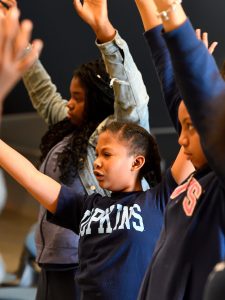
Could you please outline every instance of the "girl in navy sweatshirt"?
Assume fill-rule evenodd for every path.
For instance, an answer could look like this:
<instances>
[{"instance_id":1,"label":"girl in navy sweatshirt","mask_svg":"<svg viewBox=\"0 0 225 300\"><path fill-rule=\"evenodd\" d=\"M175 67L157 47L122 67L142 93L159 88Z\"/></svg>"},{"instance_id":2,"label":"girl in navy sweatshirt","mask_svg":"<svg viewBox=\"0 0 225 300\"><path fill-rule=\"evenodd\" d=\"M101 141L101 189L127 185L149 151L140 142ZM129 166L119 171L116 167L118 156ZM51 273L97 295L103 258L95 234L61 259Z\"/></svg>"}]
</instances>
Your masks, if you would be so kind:
<instances>
[{"instance_id":1,"label":"girl in navy sweatshirt","mask_svg":"<svg viewBox=\"0 0 225 300\"><path fill-rule=\"evenodd\" d=\"M145 34L151 48L152 54L163 89L166 102L171 116L179 134L179 143L183 148L187 158L194 164L196 171L173 192L167 206L164 219L164 225L151 262L141 288L139 299L164 300L202 300L204 286L208 275L216 263L225 257L225 191L224 186L219 175L224 172L223 165L218 166L218 158L209 137L212 132L212 121L215 116L211 108L210 101L219 95L224 88L224 81L219 77L217 81L218 71L215 67L215 62L203 43L196 36L195 32L187 20L179 1L143 0L136 0L146 30L150 30ZM162 23L166 33L162 34Z\"/></svg>"},{"instance_id":2,"label":"girl in navy sweatshirt","mask_svg":"<svg viewBox=\"0 0 225 300\"><path fill-rule=\"evenodd\" d=\"M90 195L82 195L72 188L62 185L40 172L22 156L0 140L0 165L22 185L49 211L48 220L71 230L80 235L79 246L79 272L77 277L83 299L88 300L101 299L136 300L143 277L150 260L161 229L164 210L170 195L174 189L183 179L181 170L185 163L182 149L173 165L166 173L162 181L154 171L155 165L159 165L159 157L156 143L151 135L143 128L132 123L112 122L105 126L100 134L96 148L96 159L94 163L94 173L99 183L100 187L111 191L111 197L101 195L97 193ZM149 170L156 182L161 180L159 184L144 192L141 186L141 179Z\"/></svg>"}]
</instances>

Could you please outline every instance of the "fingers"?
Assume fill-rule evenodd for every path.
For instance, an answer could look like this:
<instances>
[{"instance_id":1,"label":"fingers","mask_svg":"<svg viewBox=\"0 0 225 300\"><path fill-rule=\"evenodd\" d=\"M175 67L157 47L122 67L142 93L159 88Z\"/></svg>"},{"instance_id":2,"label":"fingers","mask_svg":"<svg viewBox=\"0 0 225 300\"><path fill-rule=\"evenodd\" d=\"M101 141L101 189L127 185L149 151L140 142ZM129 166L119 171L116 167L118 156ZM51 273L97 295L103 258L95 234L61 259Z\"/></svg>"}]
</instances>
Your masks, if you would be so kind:
<instances>
[{"instance_id":1,"label":"fingers","mask_svg":"<svg viewBox=\"0 0 225 300\"><path fill-rule=\"evenodd\" d=\"M19 20L19 11L16 6L13 6L6 15L0 14L0 87L1 85L0 94L0 102L3 101L4 97L21 77L26 70L32 66L32 65L38 58L42 49L43 45L42 41L38 40L34 40L31 50L27 51L26 50L30 40L33 26L31 21L25 19L20 25ZM9 0L11 3L15 0Z\"/></svg>"},{"instance_id":2,"label":"fingers","mask_svg":"<svg viewBox=\"0 0 225 300\"><path fill-rule=\"evenodd\" d=\"M213 42L208 49L209 53L212 54L213 54L214 51L218 44L218 42Z\"/></svg>"},{"instance_id":3,"label":"fingers","mask_svg":"<svg viewBox=\"0 0 225 300\"><path fill-rule=\"evenodd\" d=\"M31 67L39 57L43 47L43 42L40 40L34 40L32 43L31 47L31 51L30 49L29 52L18 61L18 67L17 65L18 70L21 74L21 75Z\"/></svg>"},{"instance_id":4,"label":"fingers","mask_svg":"<svg viewBox=\"0 0 225 300\"><path fill-rule=\"evenodd\" d=\"M10 8L18 6L17 5L17 1L15 0L2 0L5 1L7 3Z\"/></svg>"},{"instance_id":5,"label":"fingers","mask_svg":"<svg viewBox=\"0 0 225 300\"><path fill-rule=\"evenodd\" d=\"M21 23L17 36L15 40L14 51L14 58L17 59L24 55L24 52L28 45L30 40L33 27L33 25L31 21L29 20L23 20Z\"/></svg>"},{"instance_id":6,"label":"fingers","mask_svg":"<svg viewBox=\"0 0 225 300\"><path fill-rule=\"evenodd\" d=\"M17 3L16 0L0 0L0 12L4 14L5 16L9 10L14 7L17 7Z\"/></svg>"},{"instance_id":7,"label":"fingers","mask_svg":"<svg viewBox=\"0 0 225 300\"><path fill-rule=\"evenodd\" d=\"M201 28L200 30L199 28L195 30L196 34L196 36L200 41L201 39Z\"/></svg>"},{"instance_id":8,"label":"fingers","mask_svg":"<svg viewBox=\"0 0 225 300\"><path fill-rule=\"evenodd\" d=\"M207 32L203 32L202 35L202 41L205 45L207 49L209 44L208 41L208 33Z\"/></svg>"},{"instance_id":9,"label":"fingers","mask_svg":"<svg viewBox=\"0 0 225 300\"><path fill-rule=\"evenodd\" d=\"M80 0L74 0L73 3L74 7L78 14L81 12L83 4L82 6L82 4Z\"/></svg>"},{"instance_id":10,"label":"fingers","mask_svg":"<svg viewBox=\"0 0 225 300\"><path fill-rule=\"evenodd\" d=\"M207 49L208 47L208 33L206 32L201 33L201 29L197 28L199 29L196 29L196 34L197 38L203 42L205 45Z\"/></svg>"},{"instance_id":11,"label":"fingers","mask_svg":"<svg viewBox=\"0 0 225 300\"><path fill-rule=\"evenodd\" d=\"M12 59L13 53L13 47L14 41L17 35L19 28L18 17L19 19L19 12L17 8L12 8L12 9L7 16L3 17L1 20L1 36L0 41L1 57L2 61L7 61L7 62Z\"/></svg>"},{"instance_id":12,"label":"fingers","mask_svg":"<svg viewBox=\"0 0 225 300\"><path fill-rule=\"evenodd\" d=\"M0 7L2 11L3 9L4 13L6 13L6 12L10 7L7 3L6 1L0 0Z\"/></svg>"},{"instance_id":13,"label":"fingers","mask_svg":"<svg viewBox=\"0 0 225 300\"><path fill-rule=\"evenodd\" d=\"M19 25L19 12L17 8L13 7L6 16L0 16L0 82L6 81L9 86L10 82L14 84L22 75L35 61L39 57L43 44L40 40L36 40L31 48L31 50L27 51L26 50L30 40L33 26L31 20L23 20Z\"/></svg>"},{"instance_id":14,"label":"fingers","mask_svg":"<svg viewBox=\"0 0 225 300\"><path fill-rule=\"evenodd\" d=\"M206 32L201 33L201 29L196 29L196 37L203 42L205 46L208 50L210 54L212 54L217 46L218 44L217 42L213 42L209 47L208 37L208 33Z\"/></svg>"}]
</instances>

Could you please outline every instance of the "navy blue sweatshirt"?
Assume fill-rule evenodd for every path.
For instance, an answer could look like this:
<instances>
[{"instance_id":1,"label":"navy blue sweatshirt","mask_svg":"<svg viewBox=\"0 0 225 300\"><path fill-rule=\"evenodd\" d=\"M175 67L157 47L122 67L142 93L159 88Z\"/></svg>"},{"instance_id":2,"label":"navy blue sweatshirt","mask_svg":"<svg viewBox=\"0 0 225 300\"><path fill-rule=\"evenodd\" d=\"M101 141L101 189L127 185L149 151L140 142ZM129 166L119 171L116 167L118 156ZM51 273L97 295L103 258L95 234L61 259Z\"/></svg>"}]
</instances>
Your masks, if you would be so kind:
<instances>
[{"instance_id":1,"label":"navy blue sweatshirt","mask_svg":"<svg viewBox=\"0 0 225 300\"><path fill-rule=\"evenodd\" d=\"M164 225L156 248L154 252L152 261L146 273L138 299L163 300L201 300L205 283L208 275L216 263L225 257L225 192L224 187L220 179L214 171L214 164L210 161L209 165L196 172L174 191L167 206L164 219ZM185 99L188 95L191 108L197 111L196 116L196 124L198 119L206 114L192 103L199 95L192 97L193 91L186 82L188 76L187 72L181 76L181 72L179 62L183 59L184 53L182 55L176 48L182 47L190 57L183 66L182 72L187 66L196 68L195 73L198 69L198 75L201 76L207 72L196 65L194 47L190 39L189 26L188 22L183 25L183 31L181 28L175 32L166 34L166 39L171 51L171 55L176 63L175 74L172 67L169 53L165 42L162 38L160 26L146 33L146 37L151 49L152 55L155 62L156 68L164 89L164 96L174 124L177 124L177 111L179 103L179 99ZM181 80L187 88L186 93L181 88ZM176 88L175 75L178 83L179 90ZM174 40L178 40L176 46ZM202 43L198 42L202 48ZM194 81L194 85L198 84Z\"/></svg>"},{"instance_id":2,"label":"navy blue sweatshirt","mask_svg":"<svg viewBox=\"0 0 225 300\"><path fill-rule=\"evenodd\" d=\"M164 209L170 195L176 186L170 171L167 171L166 176L159 185L145 192L112 193L111 197L103 197L98 194L84 197L78 194L73 189L63 186L60 193L57 210L54 216L49 215L50 220L63 227L68 228L80 235L79 246L79 271L77 277L83 299L88 300L100 299L103 300L136 300L141 283L148 265L152 257L152 254L161 229Z\"/></svg>"}]
</instances>

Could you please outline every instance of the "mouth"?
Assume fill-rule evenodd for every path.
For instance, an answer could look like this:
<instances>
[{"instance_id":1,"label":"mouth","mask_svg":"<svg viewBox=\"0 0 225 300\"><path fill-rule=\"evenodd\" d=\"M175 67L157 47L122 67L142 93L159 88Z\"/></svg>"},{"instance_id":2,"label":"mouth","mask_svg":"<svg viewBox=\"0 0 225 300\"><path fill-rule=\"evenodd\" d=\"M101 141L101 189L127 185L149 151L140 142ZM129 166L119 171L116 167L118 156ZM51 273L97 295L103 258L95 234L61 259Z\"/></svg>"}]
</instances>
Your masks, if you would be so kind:
<instances>
[{"instance_id":1,"label":"mouth","mask_svg":"<svg viewBox=\"0 0 225 300\"><path fill-rule=\"evenodd\" d=\"M72 116L69 111L67 112L67 116L70 120L72 117Z\"/></svg>"},{"instance_id":2,"label":"mouth","mask_svg":"<svg viewBox=\"0 0 225 300\"><path fill-rule=\"evenodd\" d=\"M186 155L188 159L191 159L192 155L191 153L184 151L185 157Z\"/></svg>"},{"instance_id":3,"label":"mouth","mask_svg":"<svg viewBox=\"0 0 225 300\"><path fill-rule=\"evenodd\" d=\"M104 176L101 172L95 170L93 171L95 176L98 181L99 181L103 180Z\"/></svg>"}]
</instances>

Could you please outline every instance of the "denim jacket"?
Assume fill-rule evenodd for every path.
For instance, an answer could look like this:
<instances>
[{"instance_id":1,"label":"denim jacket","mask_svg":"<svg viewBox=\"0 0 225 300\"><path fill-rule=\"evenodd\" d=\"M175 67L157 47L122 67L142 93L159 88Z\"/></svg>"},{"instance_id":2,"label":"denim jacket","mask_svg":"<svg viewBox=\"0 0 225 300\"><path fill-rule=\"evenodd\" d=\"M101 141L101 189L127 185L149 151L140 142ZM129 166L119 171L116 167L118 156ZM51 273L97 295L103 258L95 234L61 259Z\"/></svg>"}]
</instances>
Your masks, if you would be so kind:
<instances>
[{"instance_id":1,"label":"denim jacket","mask_svg":"<svg viewBox=\"0 0 225 300\"><path fill-rule=\"evenodd\" d=\"M149 98L141 74L138 70L129 51L129 49L126 43L117 32L115 37L112 41L102 44L95 43L100 51L111 80L111 84L114 90L115 99L114 106L114 114L105 119L96 129L90 137L87 152L87 158L84 163L84 167L79 172L79 177L87 194L91 194L97 192L103 195L110 195L109 191L104 190L100 188L96 179L93 173L93 163L95 159L95 148L100 129L109 119L113 120L130 121L135 122L140 125L149 130L149 123L148 102ZM28 92L34 107L42 118L50 125L58 122L64 119L67 115L66 100L62 99L61 95L57 91L56 87L51 81L50 77L40 62L38 60L29 71L24 75L23 80ZM77 262L76 259L73 259L75 251L71 237L71 242L66 252L64 245L64 254L60 255L53 250L51 245L51 260L49 254L38 246L38 261L44 263L72 263ZM143 183L143 189L149 188L145 180ZM48 232L49 240L55 234ZM47 248L48 238L46 235L45 249ZM61 245L54 245L55 251ZM39 237L39 245L42 243Z\"/></svg>"},{"instance_id":2,"label":"denim jacket","mask_svg":"<svg viewBox=\"0 0 225 300\"><path fill-rule=\"evenodd\" d=\"M149 98L141 74L138 70L129 51L128 45L120 36L117 31L115 38L111 41L103 44L96 44L100 51L111 79L111 83L113 87L115 96L114 115L110 116L100 124L92 135L89 140L87 159L85 167L79 173L82 182L88 194L91 194L95 191L104 195L105 193L98 185L98 183L92 171L93 162L95 157L95 147L100 129L109 118L116 120L137 122L136 123L149 130L149 123L148 102ZM33 67L24 75L23 79L34 107L42 118L50 125L59 122L67 116L66 100L62 99L61 95L57 91L56 87L51 81L50 77L40 62L38 60Z\"/></svg>"}]
</instances>

